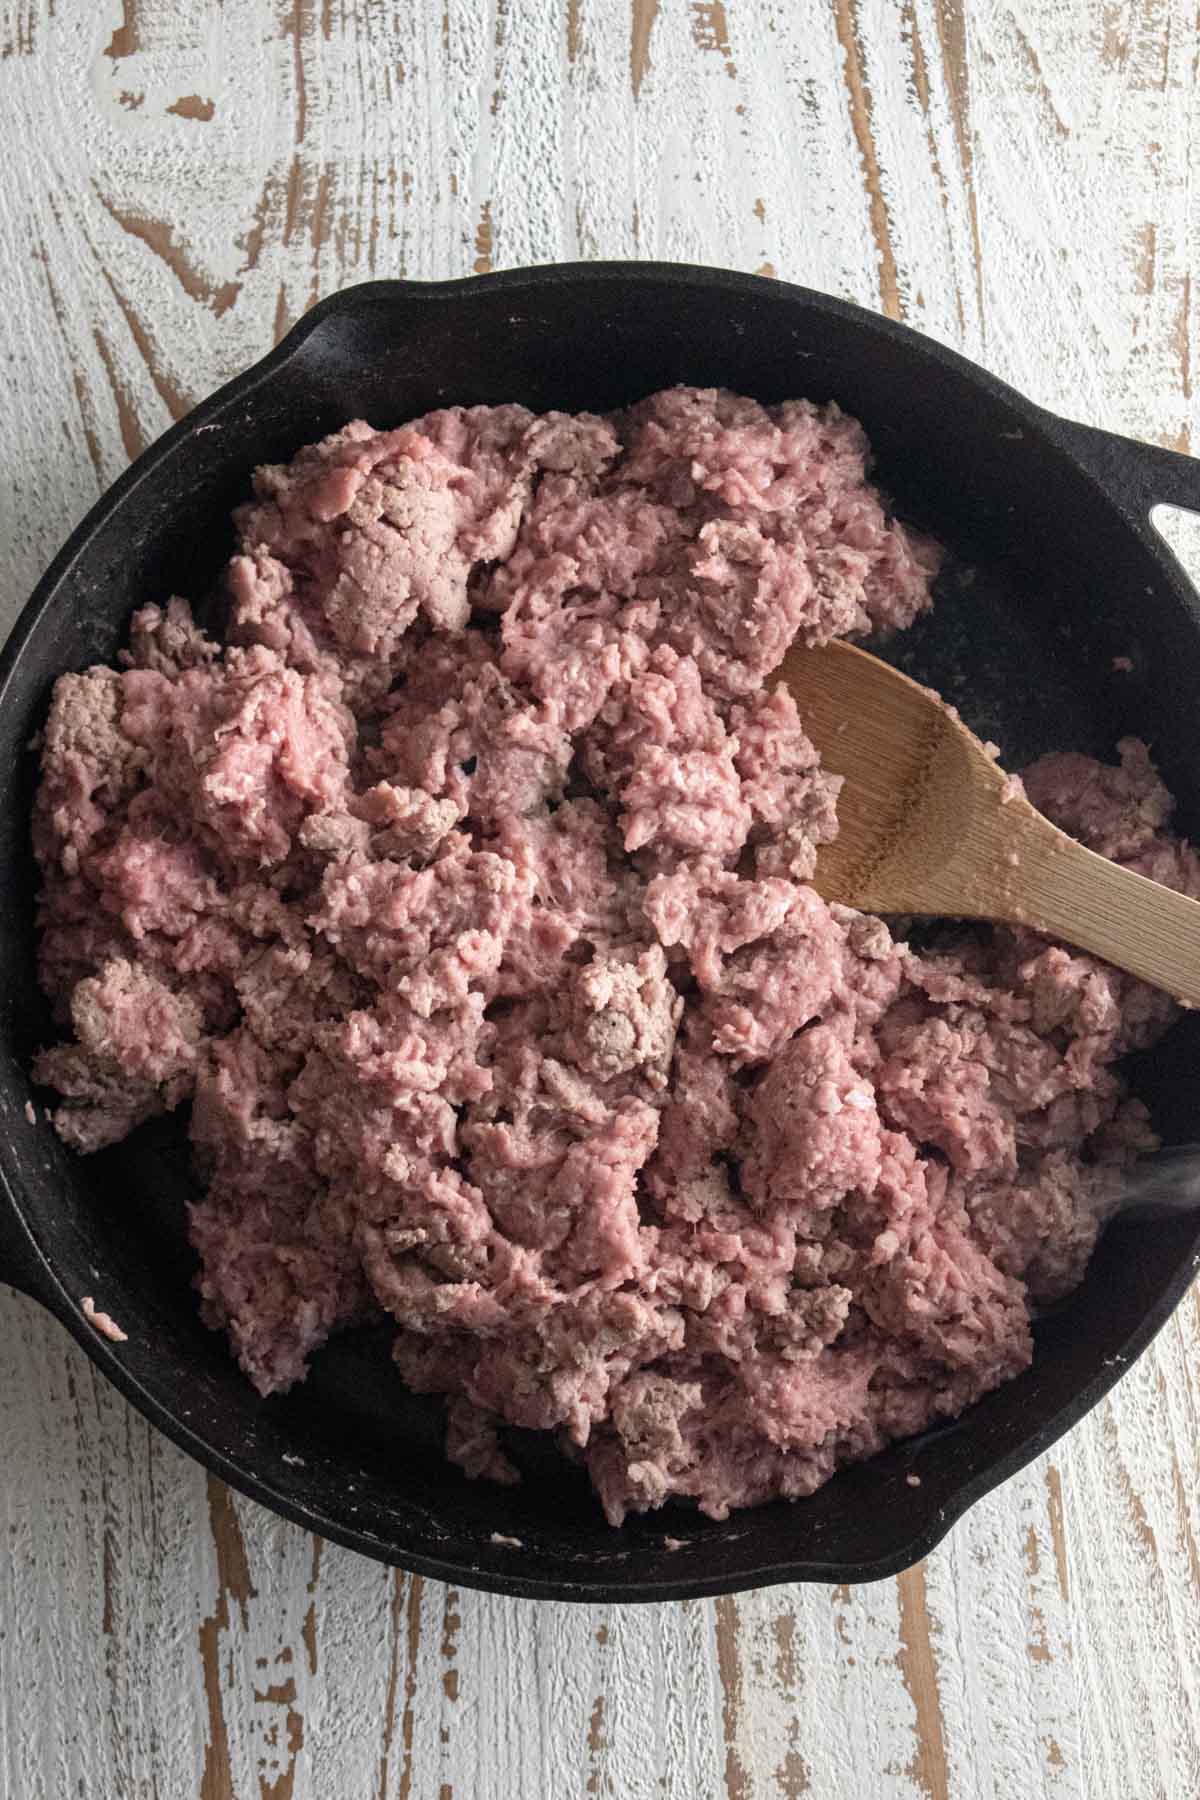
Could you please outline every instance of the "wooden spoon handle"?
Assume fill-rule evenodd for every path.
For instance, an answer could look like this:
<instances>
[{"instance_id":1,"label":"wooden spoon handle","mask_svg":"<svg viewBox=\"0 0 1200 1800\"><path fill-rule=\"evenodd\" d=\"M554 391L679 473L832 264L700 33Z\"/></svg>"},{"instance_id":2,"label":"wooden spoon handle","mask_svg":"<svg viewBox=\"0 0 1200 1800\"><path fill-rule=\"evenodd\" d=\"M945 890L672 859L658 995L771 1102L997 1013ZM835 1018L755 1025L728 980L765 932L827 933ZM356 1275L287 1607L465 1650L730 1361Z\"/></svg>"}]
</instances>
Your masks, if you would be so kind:
<instances>
[{"instance_id":1,"label":"wooden spoon handle","mask_svg":"<svg viewBox=\"0 0 1200 1800\"><path fill-rule=\"evenodd\" d=\"M1092 953L1167 992L1188 1007L1200 1007L1200 902L1113 863L1050 827L1034 852L1029 845L1022 853L1020 874L1010 890L1019 901L1009 916Z\"/></svg>"}]
</instances>

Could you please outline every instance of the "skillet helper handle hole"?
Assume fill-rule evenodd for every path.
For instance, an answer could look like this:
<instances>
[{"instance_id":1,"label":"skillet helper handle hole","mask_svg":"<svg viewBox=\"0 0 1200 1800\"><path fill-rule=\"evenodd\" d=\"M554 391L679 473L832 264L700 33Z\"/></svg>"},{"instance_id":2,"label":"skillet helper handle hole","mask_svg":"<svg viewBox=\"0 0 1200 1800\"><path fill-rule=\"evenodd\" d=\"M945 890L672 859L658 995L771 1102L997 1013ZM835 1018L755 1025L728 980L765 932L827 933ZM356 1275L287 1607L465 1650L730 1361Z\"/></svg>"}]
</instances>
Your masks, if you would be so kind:
<instances>
[{"instance_id":1,"label":"skillet helper handle hole","mask_svg":"<svg viewBox=\"0 0 1200 1800\"><path fill-rule=\"evenodd\" d=\"M1173 506L1200 514L1200 458L1072 421L1055 420L1063 446L1095 476L1112 498L1143 523L1155 506Z\"/></svg>"}]
</instances>

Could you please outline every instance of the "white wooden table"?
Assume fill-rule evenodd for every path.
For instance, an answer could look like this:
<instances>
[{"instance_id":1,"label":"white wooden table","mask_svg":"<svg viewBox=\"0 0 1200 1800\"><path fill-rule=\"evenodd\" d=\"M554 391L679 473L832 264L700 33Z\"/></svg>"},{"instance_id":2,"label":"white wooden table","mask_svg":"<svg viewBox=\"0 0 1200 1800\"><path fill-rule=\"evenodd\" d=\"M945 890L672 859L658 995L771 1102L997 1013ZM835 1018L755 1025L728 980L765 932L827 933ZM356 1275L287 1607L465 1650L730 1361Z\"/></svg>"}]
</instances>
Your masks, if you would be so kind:
<instances>
[{"instance_id":1,"label":"white wooden table","mask_svg":"<svg viewBox=\"0 0 1200 1800\"><path fill-rule=\"evenodd\" d=\"M710 261L797 279L884 310L956 345L1051 407L1185 449L1197 420L1200 206L1200 40L1189 0L607 0L0 0L0 623L6 624L66 531L125 463L204 394L262 353L317 296L369 276L444 276L527 262L600 255ZM921 1568L868 1589L788 1588L709 1603L624 1610L513 1603L403 1577L319 1542L233 1496L145 1426L36 1306L0 1289L0 1799L513 1800L518 1796L829 1797L1191 1800L1200 1790L1200 1310L1194 1293L1112 1398L1048 1457L975 1509Z\"/></svg>"}]
</instances>

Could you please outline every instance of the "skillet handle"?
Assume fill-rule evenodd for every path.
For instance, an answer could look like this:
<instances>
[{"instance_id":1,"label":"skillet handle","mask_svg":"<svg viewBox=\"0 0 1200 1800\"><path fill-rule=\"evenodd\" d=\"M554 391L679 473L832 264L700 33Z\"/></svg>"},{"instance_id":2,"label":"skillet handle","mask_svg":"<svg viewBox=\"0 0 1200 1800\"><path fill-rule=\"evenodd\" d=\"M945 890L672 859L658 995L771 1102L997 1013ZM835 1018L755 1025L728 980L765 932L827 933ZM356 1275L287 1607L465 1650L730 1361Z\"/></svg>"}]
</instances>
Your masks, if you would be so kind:
<instances>
[{"instance_id":1,"label":"skillet handle","mask_svg":"<svg viewBox=\"0 0 1200 1800\"><path fill-rule=\"evenodd\" d=\"M46 1303L46 1285L43 1261L4 1184L0 1180L0 1283L5 1283L29 1297Z\"/></svg>"},{"instance_id":2,"label":"skillet handle","mask_svg":"<svg viewBox=\"0 0 1200 1800\"><path fill-rule=\"evenodd\" d=\"M1122 507L1142 522L1155 505L1172 505L1200 513L1200 457L1195 457L1072 421L1058 419L1064 443Z\"/></svg>"}]
</instances>

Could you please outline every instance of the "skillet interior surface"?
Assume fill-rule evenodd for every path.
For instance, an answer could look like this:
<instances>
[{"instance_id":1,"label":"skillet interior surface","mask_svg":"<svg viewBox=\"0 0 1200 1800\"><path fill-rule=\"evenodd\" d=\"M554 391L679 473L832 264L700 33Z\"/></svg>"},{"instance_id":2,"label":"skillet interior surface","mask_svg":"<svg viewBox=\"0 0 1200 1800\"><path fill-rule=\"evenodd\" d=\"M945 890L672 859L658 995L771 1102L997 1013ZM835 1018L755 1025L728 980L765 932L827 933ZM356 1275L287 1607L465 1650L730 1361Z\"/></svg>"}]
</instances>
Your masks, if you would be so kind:
<instances>
[{"instance_id":1,"label":"skillet interior surface","mask_svg":"<svg viewBox=\"0 0 1200 1800\"><path fill-rule=\"evenodd\" d=\"M377 284L326 301L271 358L203 406L136 465L79 530L35 594L0 667L0 864L7 873L0 941L0 1160L13 1211L0 1219L0 1265L54 1309L106 1371L167 1432L245 1491L340 1542L434 1575L509 1592L577 1599L651 1599L711 1593L782 1579L865 1580L885 1576L925 1553L966 1506L1045 1447L1103 1393L1166 1317L1196 1266L1199 1228L1191 1217L1110 1229L1078 1294L1038 1327L1035 1365L944 1430L845 1471L807 1502L766 1506L717 1525L677 1507L610 1532L581 1474L538 1438L513 1439L526 1479L516 1491L469 1483L441 1460L441 1408L408 1395L390 1369L386 1328L346 1335L318 1357L308 1382L287 1397L261 1403L196 1313L183 1217L191 1183L180 1125L160 1122L88 1162L68 1154L44 1123L25 1123L28 1058L50 1030L33 971L34 871L27 838L35 759L28 751L57 673L115 657L134 606L178 590L194 598L213 586L233 544L229 516L258 462L280 459L355 416L388 426L441 404L519 400L534 408L607 409L676 381L725 385L762 399L833 398L864 422L876 451L876 475L904 517L934 532L952 551L934 613L885 651L908 671L940 688L1016 768L1049 747L1108 754L1126 731L1148 737L1189 829L1200 832L1200 622L1179 576L1147 526L1083 467L1070 429L928 341L852 308L778 283L686 269L591 265L429 287ZM1200 1138L1194 1078L1200 1021L1188 1019L1132 1075L1169 1142ZM119 1348L93 1336L77 1312L85 1292L113 1312L130 1336Z\"/></svg>"}]
</instances>

